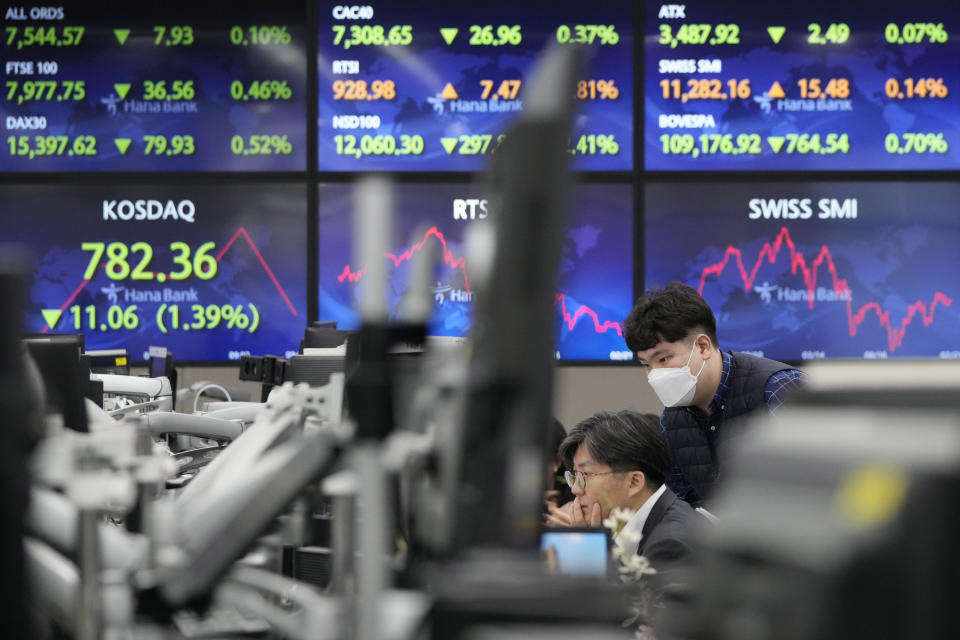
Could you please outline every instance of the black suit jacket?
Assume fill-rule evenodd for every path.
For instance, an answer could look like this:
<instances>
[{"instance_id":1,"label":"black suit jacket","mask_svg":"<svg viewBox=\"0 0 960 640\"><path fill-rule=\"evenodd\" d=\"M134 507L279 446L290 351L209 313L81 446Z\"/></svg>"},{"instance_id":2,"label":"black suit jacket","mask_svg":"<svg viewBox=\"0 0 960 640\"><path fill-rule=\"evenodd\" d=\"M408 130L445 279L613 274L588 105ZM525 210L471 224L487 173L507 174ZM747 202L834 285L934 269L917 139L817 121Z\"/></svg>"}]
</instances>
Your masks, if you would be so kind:
<instances>
[{"instance_id":1,"label":"black suit jacket","mask_svg":"<svg viewBox=\"0 0 960 640\"><path fill-rule=\"evenodd\" d=\"M680 573L689 570L698 532L706 524L706 518L698 513L686 502L678 498L674 492L667 488L663 495L657 500L642 529L642 537L636 553L646 556L653 568L658 571L652 582L664 585L680 578Z\"/></svg>"}]
</instances>

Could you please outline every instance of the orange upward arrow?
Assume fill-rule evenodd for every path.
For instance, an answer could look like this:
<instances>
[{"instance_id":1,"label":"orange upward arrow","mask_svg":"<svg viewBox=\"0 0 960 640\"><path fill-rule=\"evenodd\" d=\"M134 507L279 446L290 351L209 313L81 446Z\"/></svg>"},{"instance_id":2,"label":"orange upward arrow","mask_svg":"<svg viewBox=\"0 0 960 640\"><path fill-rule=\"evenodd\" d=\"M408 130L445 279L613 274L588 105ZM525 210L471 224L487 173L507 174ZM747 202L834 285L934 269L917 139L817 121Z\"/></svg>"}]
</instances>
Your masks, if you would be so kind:
<instances>
[{"instance_id":1,"label":"orange upward arrow","mask_svg":"<svg viewBox=\"0 0 960 640\"><path fill-rule=\"evenodd\" d=\"M458 99L458 94L452 84L448 82L445 86L441 94L441 97L448 100Z\"/></svg>"}]
</instances>

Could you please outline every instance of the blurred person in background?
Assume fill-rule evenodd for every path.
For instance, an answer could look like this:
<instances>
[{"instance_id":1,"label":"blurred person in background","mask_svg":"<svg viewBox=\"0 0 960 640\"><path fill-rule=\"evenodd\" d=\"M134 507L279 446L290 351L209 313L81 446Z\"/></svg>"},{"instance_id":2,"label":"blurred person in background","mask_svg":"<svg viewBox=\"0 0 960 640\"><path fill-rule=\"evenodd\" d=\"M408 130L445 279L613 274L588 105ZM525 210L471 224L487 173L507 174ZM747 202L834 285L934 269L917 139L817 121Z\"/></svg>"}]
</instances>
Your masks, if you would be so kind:
<instances>
[{"instance_id":1,"label":"blurred person in background","mask_svg":"<svg viewBox=\"0 0 960 640\"><path fill-rule=\"evenodd\" d=\"M573 500L574 496L564 477L562 466L562 462L558 456L560 447L567 435L567 431L559 420L552 418L548 435L547 488L545 494L545 501L547 510L551 504L555 507L565 505Z\"/></svg>"}]
</instances>

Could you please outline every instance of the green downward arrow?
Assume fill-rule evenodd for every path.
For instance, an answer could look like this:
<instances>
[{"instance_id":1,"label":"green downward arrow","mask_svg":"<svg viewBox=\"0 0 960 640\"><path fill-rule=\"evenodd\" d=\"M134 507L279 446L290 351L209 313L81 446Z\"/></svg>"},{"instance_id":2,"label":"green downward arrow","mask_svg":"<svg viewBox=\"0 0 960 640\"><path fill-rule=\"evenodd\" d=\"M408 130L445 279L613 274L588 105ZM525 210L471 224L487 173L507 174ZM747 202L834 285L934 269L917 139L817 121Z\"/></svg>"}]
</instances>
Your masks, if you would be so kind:
<instances>
[{"instance_id":1,"label":"green downward arrow","mask_svg":"<svg viewBox=\"0 0 960 640\"><path fill-rule=\"evenodd\" d=\"M458 32L458 28L440 28L441 34L447 45L451 45L455 38Z\"/></svg>"},{"instance_id":2,"label":"green downward arrow","mask_svg":"<svg viewBox=\"0 0 960 640\"><path fill-rule=\"evenodd\" d=\"M125 100L131 86L131 84L127 83L115 83L114 86L116 92L121 100Z\"/></svg>"},{"instance_id":3,"label":"green downward arrow","mask_svg":"<svg viewBox=\"0 0 960 640\"><path fill-rule=\"evenodd\" d=\"M458 138L441 138L440 140L442 145L448 154L454 153L453 152L457 146Z\"/></svg>"},{"instance_id":4,"label":"green downward arrow","mask_svg":"<svg viewBox=\"0 0 960 640\"><path fill-rule=\"evenodd\" d=\"M785 141L785 137L772 136L768 136L767 139L768 143L775 153L779 153Z\"/></svg>"},{"instance_id":5,"label":"green downward arrow","mask_svg":"<svg viewBox=\"0 0 960 640\"><path fill-rule=\"evenodd\" d=\"M50 329L54 329L59 321L62 313L60 309L42 309L41 312L47 324Z\"/></svg>"},{"instance_id":6,"label":"green downward arrow","mask_svg":"<svg viewBox=\"0 0 960 640\"><path fill-rule=\"evenodd\" d=\"M778 44L785 32L786 28L782 26L768 26L767 29L768 33L775 44Z\"/></svg>"},{"instance_id":7,"label":"green downward arrow","mask_svg":"<svg viewBox=\"0 0 960 640\"><path fill-rule=\"evenodd\" d=\"M124 45L130 33L130 29L114 29L115 35L120 45Z\"/></svg>"},{"instance_id":8,"label":"green downward arrow","mask_svg":"<svg viewBox=\"0 0 960 640\"><path fill-rule=\"evenodd\" d=\"M114 141L116 146L121 153L125 155L131 143L131 139L127 138L115 138Z\"/></svg>"}]
</instances>

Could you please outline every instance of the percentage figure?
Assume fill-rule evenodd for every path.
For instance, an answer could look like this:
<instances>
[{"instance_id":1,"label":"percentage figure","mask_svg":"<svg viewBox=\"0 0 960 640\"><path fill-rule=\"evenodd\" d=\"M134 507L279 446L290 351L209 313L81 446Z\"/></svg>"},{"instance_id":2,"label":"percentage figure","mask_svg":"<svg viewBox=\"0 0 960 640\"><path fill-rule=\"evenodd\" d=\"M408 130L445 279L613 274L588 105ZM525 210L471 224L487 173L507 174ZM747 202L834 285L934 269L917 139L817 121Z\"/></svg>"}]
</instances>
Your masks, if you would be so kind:
<instances>
[{"instance_id":1,"label":"percentage figure","mask_svg":"<svg viewBox=\"0 0 960 640\"><path fill-rule=\"evenodd\" d=\"M616 155L620 149L614 135L598 134L589 134L580 136L574 148L570 150L570 153L582 155L594 155L598 154L607 155Z\"/></svg>"},{"instance_id":2,"label":"percentage figure","mask_svg":"<svg viewBox=\"0 0 960 640\"><path fill-rule=\"evenodd\" d=\"M280 44L289 44L291 41L291 36L285 26L271 26L269 30L270 36L275 43Z\"/></svg>"},{"instance_id":3,"label":"percentage figure","mask_svg":"<svg viewBox=\"0 0 960 640\"><path fill-rule=\"evenodd\" d=\"M926 78L923 82L926 89L932 97L943 98L947 97L948 93L947 87L944 83L943 78Z\"/></svg>"},{"instance_id":4,"label":"percentage figure","mask_svg":"<svg viewBox=\"0 0 960 640\"><path fill-rule=\"evenodd\" d=\"M592 45L595 41L602 45L617 45L620 39L614 25L577 24L569 25L564 24L559 26L556 32L557 42L562 44L569 43Z\"/></svg>"},{"instance_id":5,"label":"percentage figure","mask_svg":"<svg viewBox=\"0 0 960 640\"><path fill-rule=\"evenodd\" d=\"M270 143L277 153L286 155L292 153L292 143L288 140L288 136L284 135L279 135L275 136L271 136Z\"/></svg>"},{"instance_id":6,"label":"percentage figure","mask_svg":"<svg viewBox=\"0 0 960 640\"><path fill-rule=\"evenodd\" d=\"M619 44L619 35L616 31L614 25L599 25L597 30L599 39L601 44L614 45Z\"/></svg>"},{"instance_id":7,"label":"percentage figure","mask_svg":"<svg viewBox=\"0 0 960 640\"><path fill-rule=\"evenodd\" d=\"M905 78L902 83L895 78L889 78L885 84L885 94L892 99L930 98L937 99L946 98L949 94L948 89L942 78Z\"/></svg>"},{"instance_id":8,"label":"percentage figure","mask_svg":"<svg viewBox=\"0 0 960 640\"><path fill-rule=\"evenodd\" d=\"M597 89L601 97L605 99L617 99L619 96L619 90L615 85L615 81L611 79L612 80L601 80L597 82Z\"/></svg>"},{"instance_id":9,"label":"percentage figure","mask_svg":"<svg viewBox=\"0 0 960 640\"><path fill-rule=\"evenodd\" d=\"M228 329L236 328L244 331L250 324L250 318L244 311L242 305L223 305L220 310L220 314L227 324Z\"/></svg>"},{"instance_id":10,"label":"percentage figure","mask_svg":"<svg viewBox=\"0 0 960 640\"><path fill-rule=\"evenodd\" d=\"M291 40L291 36L286 26L278 25L253 25L246 28L239 25L233 25L230 30L230 40L232 44L241 46L278 44L283 45L290 44Z\"/></svg>"},{"instance_id":11,"label":"percentage figure","mask_svg":"<svg viewBox=\"0 0 960 640\"><path fill-rule=\"evenodd\" d=\"M606 153L612 155L619 153L619 144L615 141L615 137L611 134L606 136L598 136L598 143L601 149L601 153Z\"/></svg>"},{"instance_id":12,"label":"percentage figure","mask_svg":"<svg viewBox=\"0 0 960 640\"><path fill-rule=\"evenodd\" d=\"M885 139L885 147L887 152L893 154L922 153L947 153L949 146L942 133L905 133L900 136L894 133L889 133Z\"/></svg>"},{"instance_id":13,"label":"percentage figure","mask_svg":"<svg viewBox=\"0 0 960 640\"><path fill-rule=\"evenodd\" d=\"M237 134L231 138L230 145L232 153L236 155L271 155L275 154L288 155L292 153L293 149L292 144L288 139L287 135L274 135L259 134L245 138Z\"/></svg>"},{"instance_id":14,"label":"percentage figure","mask_svg":"<svg viewBox=\"0 0 960 640\"><path fill-rule=\"evenodd\" d=\"M616 85L614 80L594 80L593 79L578 82L577 97L582 100L592 99L615 100L619 97L620 93Z\"/></svg>"},{"instance_id":15,"label":"percentage figure","mask_svg":"<svg viewBox=\"0 0 960 640\"><path fill-rule=\"evenodd\" d=\"M913 44L922 43L925 39L932 43L945 43L950 39L943 23L927 23L917 22L903 24L889 23L885 29L885 37L888 43L895 44Z\"/></svg>"},{"instance_id":16,"label":"percentage figure","mask_svg":"<svg viewBox=\"0 0 960 640\"><path fill-rule=\"evenodd\" d=\"M292 90L286 81L274 80L262 80L252 82L247 88L241 80L236 80L231 83L230 91L231 95L235 100L270 100L274 99L289 100L292 96Z\"/></svg>"},{"instance_id":17,"label":"percentage figure","mask_svg":"<svg viewBox=\"0 0 960 640\"><path fill-rule=\"evenodd\" d=\"M290 99L292 96L292 89L288 85L287 81L271 81L271 87L275 96L281 99Z\"/></svg>"}]
</instances>

